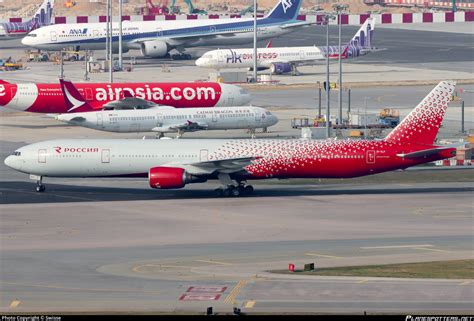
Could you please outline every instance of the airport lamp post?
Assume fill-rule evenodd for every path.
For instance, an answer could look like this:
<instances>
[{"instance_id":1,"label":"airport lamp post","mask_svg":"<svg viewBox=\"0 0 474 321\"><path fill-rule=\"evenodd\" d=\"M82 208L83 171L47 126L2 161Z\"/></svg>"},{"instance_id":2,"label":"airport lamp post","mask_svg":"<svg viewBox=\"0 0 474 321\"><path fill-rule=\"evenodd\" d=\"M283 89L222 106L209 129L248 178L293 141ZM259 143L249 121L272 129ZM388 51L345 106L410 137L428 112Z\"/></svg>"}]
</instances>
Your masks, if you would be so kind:
<instances>
[{"instance_id":1,"label":"airport lamp post","mask_svg":"<svg viewBox=\"0 0 474 321\"><path fill-rule=\"evenodd\" d=\"M110 31L109 50L109 59L110 57L109 64L109 83L113 83L113 17L112 0L107 0L110 1L109 12L109 17Z\"/></svg>"},{"instance_id":2,"label":"airport lamp post","mask_svg":"<svg viewBox=\"0 0 474 321\"><path fill-rule=\"evenodd\" d=\"M253 56L254 54L253 61L253 81L251 81L257 83L257 0L254 0L254 21L253 25L254 29L253 38Z\"/></svg>"},{"instance_id":3,"label":"airport lamp post","mask_svg":"<svg viewBox=\"0 0 474 321\"><path fill-rule=\"evenodd\" d=\"M368 121L367 108L367 103L370 98L371 97L364 97L365 105L365 112L364 129L364 137L366 140L367 136L367 125Z\"/></svg>"},{"instance_id":4,"label":"airport lamp post","mask_svg":"<svg viewBox=\"0 0 474 321\"><path fill-rule=\"evenodd\" d=\"M109 31L110 33L109 26L109 22L110 0L107 0L106 7L106 53L105 58L107 62L109 59Z\"/></svg>"},{"instance_id":5,"label":"airport lamp post","mask_svg":"<svg viewBox=\"0 0 474 321\"><path fill-rule=\"evenodd\" d=\"M338 100L339 106L339 121L342 125L343 120L342 103L342 52L341 43L342 21L342 13L346 10L348 6L346 5L335 4L334 3L333 8L337 14L338 28L338 51L339 73L339 78L338 82L339 92Z\"/></svg>"},{"instance_id":6,"label":"airport lamp post","mask_svg":"<svg viewBox=\"0 0 474 321\"><path fill-rule=\"evenodd\" d=\"M330 50L329 45L329 23L330 19L334 19L334 16L333 16L329 14L325 14L324 18L326 25L326 89L326 104L327 102L326 109L326 138L330 138L330 78L329 71L330 73L329 64L329 54Z\"/></svg>"},{"instance_id":7,"label":"airport lamp post","mask_svg":"<svg viewBox=\"0 0 474 321\"><path fill-rule=\"evenodd\" d=\"M123 67L122 65L123 63L122 57L123 55L122 42L122 0L119 0L119 67L121 71Z\"/></svg>"}]
</instances>

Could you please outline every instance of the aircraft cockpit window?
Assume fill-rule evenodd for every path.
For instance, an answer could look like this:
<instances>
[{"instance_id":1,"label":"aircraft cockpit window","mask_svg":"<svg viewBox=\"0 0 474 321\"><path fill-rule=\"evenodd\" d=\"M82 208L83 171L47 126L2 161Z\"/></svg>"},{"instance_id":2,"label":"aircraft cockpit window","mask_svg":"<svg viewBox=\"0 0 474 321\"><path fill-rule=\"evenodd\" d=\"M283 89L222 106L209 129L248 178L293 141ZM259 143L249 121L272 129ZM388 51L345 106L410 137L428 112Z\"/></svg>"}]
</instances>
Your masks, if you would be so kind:
<instances>
[{"instance_id":1,"label":"aircraft cockpit window","mask_svg":"<svg viewBox=\"0 0 474 321\"><path fill-rule=\"evenodd\" d=\"M17 151L14 152L10 155L15 156L21 156L21 152Z\"/></svg>"},{"instance_id":2,"label":"aircraft cockpit window","mask_svg":"<svg viewBox=\"0 0 474 321\"><path fill-rule=\"evenodd\" d=\"M264 113L267 115L272 115L271 112L268 111Z\"/></svg>"},{"instance_id":3,"label":"aircraft cockpit window","mask_svg":"<svg viewBox=\"0 0 474 321\"><path fill-rule=\"evenodd\" d=\"M37 34L33 33L30 33L25 36L29 37L37 37Z\"/></svg>"}]
</instances>

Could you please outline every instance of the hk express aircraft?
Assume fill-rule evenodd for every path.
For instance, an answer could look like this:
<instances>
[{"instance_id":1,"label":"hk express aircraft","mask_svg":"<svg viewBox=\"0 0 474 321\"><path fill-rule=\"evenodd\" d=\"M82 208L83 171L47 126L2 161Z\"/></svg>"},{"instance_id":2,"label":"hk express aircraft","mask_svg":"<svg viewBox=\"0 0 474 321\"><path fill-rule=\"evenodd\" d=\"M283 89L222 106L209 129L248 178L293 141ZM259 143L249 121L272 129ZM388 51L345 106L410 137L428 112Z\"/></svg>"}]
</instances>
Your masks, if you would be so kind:
<instances>
[{"instance_id":1,"label":"hk express aircraft","mask_svg":"<svg viewBox=\"0 0 474 321\"><path fill-rule=\"evenodd\" d=\"M113 132L155 132L161 135L165 133L178 133L178 137L182 136L184 132L190 132L206 130L249 129L254 133L256 128L266 128L276 124L279 120L272 113L262 108L249 106L202 108L177 108L166 106L154 107L143 109L136 109L131 105L132 110L126 109L91 111L92 107L88 104L70 81L60 80L63 92L70 109L77 108L86 112L69 113L56 115L56 119L68 123L98 130Z\"/></svg>"},{"instance_id":2,"label":"hk express aircraft","mask_svg":"<svg viewBox=\"0 0 474 321\"><path fill-rule=\"evenodd\" d=\"M295 71L297 66L302 65L312 65L326 59L328 54L327 47L305 46L307 47L270 47L258 49L257 58L257 69L269 69L274 73L283 73ZM205 67L217 69L234 68L253 68L253 48L244 48L240 49L219 49L206 52L202 57L196 60L196 65L200 67ZM368 18L350 41L345 45L341 47L342 52L341 57L343 59L353 58L365 55L375 50L373 41L375 22L374 18ZM339 58L339 50L338 46L329 46L329 59Z\"/></svg>"},{"instance_id":3,"label":"hk express aircraft","mask_svg":"<svg viewBox=\"0 0 474 321\"><path fill-rule=\"evenodd\" d=\"M0 23L0 40L6 40L15 39L23 37L32 31L43 26L47 26L51 24L51 20L54 3L54 0L45 0L31 19L25 22L10 22Z\"/></svg>"},{"instance_id":4,"label":"hk express aircraft","mask_svg":"<svg viewBox=\"0 0 474 321\"><path fill-rule=\"evenodd\" d=\"M5 164L9 167L21 172L31 174L30 178L37 180L37 191L43 192L42 177L147 177L151 188L168 189L181 188L190 183L204 182L209 179L218 179L224 188L219 190L224 194L236 196L253 190L250 185L245 186L244 182L253 179L284 178L349 178L374 174L395 170L452 157L456 149L451 146L438 146L434 144L436 137L455 86L454 82L444 81L439 83L384 140L320 140L298 139L289 140L257 139L228 140L218 139L166 140L96 139L58 139L31 144L18 149L5 159Z\"/></svg>"},{"instance_id":5,"label":"hk express aircraft","mask_svg":"<svg viewBox=\"0 0 474 321\"><path fill-rule=\"evenodd\" d=\"M165 105L179 108L190 107L240 106L248 104L251 99L250 95L246 90L234 85L206 82L182 82L178 83L83 83L77 84L77 89L92 108L100 110L108 105L114 105L124 98L124 93L128 93L139 100L145 100L154 104ZM55 84L41 84L27 83L13 84L0 80L0 106L16 110L39 113L65 113L73 111L67 105L59 83Z\"/></svg>"},{"instance_id":6,"label":"hk express aircraft","mask_svg":"<svg viewBox=\"0 0 474 321\"><path fill-rule=\"evenodd\" d=\"M204 19L153 21L124 21L122 25L123 43L123 48L125 52L130 49L139 49L144 56L160 58L166 56L169 51L175 48L181 51L188 47L219 45L232 45L250 43L253 39L253 18L235 18L231 19ZM23 45L45 50L59 50L69 47L73 47L77 50L94 50L105 49L107 32L105 23L82 23L80 24L61 24L44 27L32 32L22 40ZM312 23L297 20L298 14L302 0L281 0L270 13L257 21L257 35L259 39L271 38L295 31ZM113 24L113 49L118 51L119 22Z\"/></svg>"}]
</instances>

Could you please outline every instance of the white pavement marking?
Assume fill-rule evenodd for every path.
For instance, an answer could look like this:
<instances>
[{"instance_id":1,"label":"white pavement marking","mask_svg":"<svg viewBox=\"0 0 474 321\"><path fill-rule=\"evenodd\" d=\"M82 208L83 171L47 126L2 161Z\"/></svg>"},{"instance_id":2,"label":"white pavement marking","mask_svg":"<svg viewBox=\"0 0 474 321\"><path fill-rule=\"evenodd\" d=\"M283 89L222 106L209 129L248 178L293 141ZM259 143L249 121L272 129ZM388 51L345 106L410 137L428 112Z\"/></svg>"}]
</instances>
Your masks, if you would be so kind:
<instances>
[{"instance_id":1,"label":"white pavement marking","mask_svg":"<svg viewBox=\"0 0 474 321\"><path fill-rule=\"evenodd\" d=\"M387 246L378 246L364 247L360 247L360 249L388 249L405 248L420 248L433 247L433 245L429 244L423 244L419 245L415 244L416 245L405 245Z\"/></svg>"}]
</instances>

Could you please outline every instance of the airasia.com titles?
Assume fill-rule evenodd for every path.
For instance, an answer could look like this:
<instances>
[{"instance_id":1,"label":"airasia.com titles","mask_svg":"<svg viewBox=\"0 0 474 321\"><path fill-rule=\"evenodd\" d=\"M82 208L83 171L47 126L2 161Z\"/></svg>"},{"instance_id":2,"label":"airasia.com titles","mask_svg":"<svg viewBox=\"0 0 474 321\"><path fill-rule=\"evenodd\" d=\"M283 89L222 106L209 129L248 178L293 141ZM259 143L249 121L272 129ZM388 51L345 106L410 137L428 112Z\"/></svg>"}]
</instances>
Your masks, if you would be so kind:
<instances>
[{"instance_id":1,"label":"airasia.com titles","mask_svg":"<svg viewBox=\"0 0 474 321\"><path fill-rule=\"evenodd\" d=\"M197 88L187 87L182 88L176 87L170 88L169 92L165 92L161 87L154 87L150 88L148 84L143 87L138 87L134 89L125 87L123 88L112 88L109 84L105 88L95 88L95 99L98 101L118 100L123 98L123 93L128 92L133 96L138 98L155 101L171 100L178 101L183 99L189 101L197 99L198 100L207 100L216 98L216 93L214 88L210 87L195 87Z\"/></svg>"}]
</instances>

